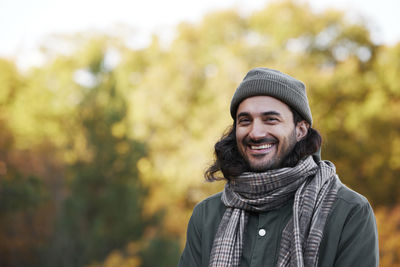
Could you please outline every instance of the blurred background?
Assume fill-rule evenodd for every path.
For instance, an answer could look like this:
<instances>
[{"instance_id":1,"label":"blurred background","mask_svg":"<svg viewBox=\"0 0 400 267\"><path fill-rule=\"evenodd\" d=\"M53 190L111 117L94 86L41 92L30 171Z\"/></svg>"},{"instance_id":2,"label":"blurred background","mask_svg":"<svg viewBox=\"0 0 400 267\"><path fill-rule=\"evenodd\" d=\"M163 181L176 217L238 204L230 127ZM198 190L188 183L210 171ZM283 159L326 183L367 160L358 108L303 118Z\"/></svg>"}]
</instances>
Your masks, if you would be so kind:
<instances>
[{"instance_id":1,"label":"blurred background","mask_svg":"<svg viewBox=\"0 0 400 267\"><path fill-rule=\"evenodd\" d=\"M213 145L230 124L229 105L234 90L250 68L261 66L279 69L306 83L316 129L321 132L324 139L322 158L333 161L343 182L368 198L375 211L379 231L381 266L400 266L400 36L399 1L378 1L218 1L143 1L46 1L0 0L0 266L89 266L93 267L132 266L176 266L185 241L186 226L194 205L209 195L222 190L223 183L205 183L202 174L212 160Z\"/></svg>"}]
</instances>

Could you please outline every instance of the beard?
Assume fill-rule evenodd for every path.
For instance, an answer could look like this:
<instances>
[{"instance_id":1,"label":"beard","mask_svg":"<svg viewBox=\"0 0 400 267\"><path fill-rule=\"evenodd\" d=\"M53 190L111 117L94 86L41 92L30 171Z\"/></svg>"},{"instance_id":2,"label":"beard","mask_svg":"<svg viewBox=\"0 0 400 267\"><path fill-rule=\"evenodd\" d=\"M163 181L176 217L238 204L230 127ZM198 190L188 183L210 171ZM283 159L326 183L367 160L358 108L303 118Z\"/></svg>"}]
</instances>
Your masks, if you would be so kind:
<instances>
[{"instance_id":1,"label":"beard","mask_svg":"<svg viewBox=\"0 0 400 267\"><path fill-rule=\"evenodd\" d=\"M297 141L296 138L296 132L294 129L289 135L285 141L286 142L281 144L282 147L280 151L276 152L276 155L272 158L264 162L255 162L249 159L247 155L241 152L240 153L246 163L248 170L252 172L264 172L273 169L277 169L287 167L291 167L295 166L299 159L296 150ZM249 138L244 139L244 146L248 143L256 144L257 143L266 143L272 140L269 138L258 140L252 140Z\"/></svg>"}]
</instances>

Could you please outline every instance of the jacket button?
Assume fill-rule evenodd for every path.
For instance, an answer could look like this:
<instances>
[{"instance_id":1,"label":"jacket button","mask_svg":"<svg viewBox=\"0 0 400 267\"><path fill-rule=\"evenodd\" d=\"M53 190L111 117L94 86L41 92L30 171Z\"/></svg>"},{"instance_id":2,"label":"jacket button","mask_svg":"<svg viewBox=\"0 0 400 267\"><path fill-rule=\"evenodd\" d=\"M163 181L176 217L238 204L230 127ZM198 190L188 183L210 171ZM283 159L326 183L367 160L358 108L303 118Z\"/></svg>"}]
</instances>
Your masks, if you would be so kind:
<instances>
[{"instance_id":1,"label":"jacket button","mask_svg":"<svg viewBox=\"0 0 400 267\"><path fill-rule=\"evenodd\" d=\"M260 237L261 236L262 237L266 235L266 230L264 229L259 229L258 233Z\"/></svg>"}]
</instances>

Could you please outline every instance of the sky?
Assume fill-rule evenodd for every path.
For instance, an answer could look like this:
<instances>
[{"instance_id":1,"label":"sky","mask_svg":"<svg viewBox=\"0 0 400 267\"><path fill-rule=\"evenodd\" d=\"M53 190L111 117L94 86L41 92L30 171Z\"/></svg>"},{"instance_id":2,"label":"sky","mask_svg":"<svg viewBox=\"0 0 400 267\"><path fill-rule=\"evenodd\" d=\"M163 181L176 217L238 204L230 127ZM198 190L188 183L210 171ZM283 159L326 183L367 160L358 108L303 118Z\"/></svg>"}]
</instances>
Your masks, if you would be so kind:
<instances>
[{"instance_id":1,"label":"sky","mask_svg":"<svg viewBox=\"0 0 400 267\"><path fill-rule=\"evenodd\" d=\"M90 30L113 31L118 29L118 25L126 25L134 30L133 41L137 46L145 46L153 33L168 37L173 35L173 28L182 21L197 22L207 13L211 11L233 7L245 13L262 8L272 0L144 0L27 0L0 0L0 57L5 57L16 61L21 66L39 65L41 60L38 48L44 41L46 37L52 34L71 34ZM400 19L398 13L400 9L400 0L297 0L304 2L309 2L312 8L318 11L331 7L337 8L345 11L350 18L365 18L372 33L372 38L376 43L392 45L400 41Z\"/></svg>"}]
</instances>

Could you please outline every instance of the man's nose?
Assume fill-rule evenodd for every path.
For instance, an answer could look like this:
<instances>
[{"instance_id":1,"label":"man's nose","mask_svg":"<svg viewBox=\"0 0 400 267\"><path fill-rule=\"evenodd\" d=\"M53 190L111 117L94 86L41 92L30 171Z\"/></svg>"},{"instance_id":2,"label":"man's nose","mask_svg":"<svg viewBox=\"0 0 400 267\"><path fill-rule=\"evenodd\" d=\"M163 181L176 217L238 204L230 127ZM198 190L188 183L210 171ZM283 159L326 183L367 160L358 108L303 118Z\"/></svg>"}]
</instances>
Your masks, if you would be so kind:
<instances>
[{"instance_id":1,"label":"man's nose","mask_svg":"<svg viewBox=\"0 0 400 267\"><path fill-rule=\"evenodd\" d=\"M264 126L261 122L255 121L254 121L250 130L249 137L254 140L256 140L264 138L266 135L266 129L265 124Z\"/></svg>"}]
</instances>

